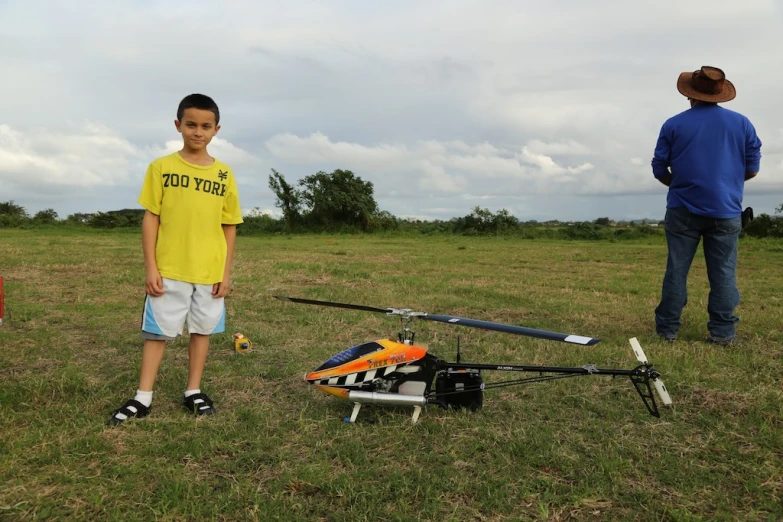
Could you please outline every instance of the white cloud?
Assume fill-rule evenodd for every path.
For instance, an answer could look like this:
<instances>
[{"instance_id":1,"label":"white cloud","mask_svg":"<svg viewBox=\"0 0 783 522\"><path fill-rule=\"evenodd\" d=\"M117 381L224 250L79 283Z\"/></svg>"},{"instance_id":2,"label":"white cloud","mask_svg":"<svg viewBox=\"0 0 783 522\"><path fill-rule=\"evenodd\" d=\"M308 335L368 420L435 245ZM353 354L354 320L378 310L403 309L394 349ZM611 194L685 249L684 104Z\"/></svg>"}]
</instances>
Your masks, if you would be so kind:
<instances>
[{"instance_id":1,"label":"white cloud","mask_svg":"<svg viewBox=\"0 0 783 522\"><path fill-rule=\"evenodd\" d=\"M264 145L271 155L270 162L281 160L315 168L345 168L373 182L381 196L398 195L405 198L414 193L440 196L454 194L487 198L533 190L543 193L558 193L573 194L589 192L612 193L639 186L635 183L624 186L622 182L606 183L604 176L584 176L596 167L588 162L571 164L561 163L550 156L531 152L527 146L507 148L485 142L472 144L463 141L443 142L432 140L421 141L410 147L381 144L372 146L343 142L334 142L321 132L304 137L287 134L270 138ZM538 141L537 147L543 150L543 142Z\"/></svg>"},{"instance_id":2,"label":"white cloud","mask_svg":"<svg viewBox=\"0 0 783 522\"><path fill-rule=\"evenodd\" d=\"M356 143L342 142L334 142L319 131L304 138L288 133L274 136L265 143L265 148L277 159L294 164L312 165L324 162L357 162L369 168L382 168L397 161L407 154L405 146L383 145L376 147L366 147Z\"/></svg>"},{"instance_id":3,"label":"white cloud","mask_svg":"<svg viewBox=\"0 0 783 522\"><path fill-rule=\"evenodd\" d=\"M24 133L5 125L0 125L0 179L5 183L26 186L33 190L42 184L75 187L115 186L127 181L130 166L136 164L142 156L141 151L134 145L102 125L87 123L83 127L60 130L37 129Z\"/></svg>"},{"instance_id":4,"label":"white cloud","mask_svg":"<svg viewBox=\"0 0 783 522\"><path fill-rule=\"evenodd\" d=\"M85 197L97 198L91 208L71 208L64 211L70 213L79 211L110 210L114 208L134 206L149 162L161 155L173 153L181 148L181 141L170 140L161 145L141 147L120 136L116 131L100 124L87 122L79 126L72 125L62 129L31 129L22 131L0 123L0 185L4 187L2 199L13 199L22 202L32 201L40 207L51 206L53 201L67 201L75 197L82 204ZM212 153L243 173L236 177L240 182L256 170L261 163L259 158L225 140L215 137L211 143ZM106 208L107 201L116 206Z\"/></svg>"},{"instance_id":5,"label":"white cloud","mask_svg":"<svg viewBox=\"0 0 783 522\"><path fill-rule=\"evenodd\" d=\"M585 156L594 155L597 153L589 147L572 139L561 142L554 142L546 143L540 140L534 139L527 143L527 149L534 153L555 156Z\"/></svg>"}]
</instances>

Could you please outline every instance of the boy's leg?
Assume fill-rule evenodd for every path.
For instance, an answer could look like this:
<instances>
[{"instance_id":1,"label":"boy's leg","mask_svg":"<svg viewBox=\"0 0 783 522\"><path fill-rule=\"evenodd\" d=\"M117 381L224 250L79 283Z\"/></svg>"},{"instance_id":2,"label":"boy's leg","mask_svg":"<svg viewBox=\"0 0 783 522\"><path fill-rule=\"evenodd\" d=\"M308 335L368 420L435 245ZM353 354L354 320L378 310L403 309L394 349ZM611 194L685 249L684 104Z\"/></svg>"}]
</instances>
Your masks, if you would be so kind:
<instances>
[{"instance_id":1,"label":"boy's leg","mask_svg":"<svg viewBox=\"0 0 783 522\"><path fill-rule=\"evenodd\" d=\"M152 397L152 391L163 356L166 340L173 340L181 333L188 310L192 285L163 278L163 285L165 293L160 297L145 296L144 307L142 316L141 335L144 340L139 385L136 395L112 413L106 423L115 426L123 422L129 417L142 417L149 414Z\"/></svg>"},{"instance_id":2,"label":"boy's leg","mask_svg":"<svg viewBox=\"0 0 783 522\"><path fill-rule=\"evenodd\" d=\"M134 398L128 401L118 409L114 411L106 422L107 425L115 426L123 422L130 417L143 417L149 414L152 401L153 388L165 348L165 340L157 340L145 339L143 347L139 387Z\"/></svg>"},{"instance_id":3,"label":"boy's leg","mask_svg":"<svg viewBox=\"0 0 783 522\"><path fill-rule=\"evenodd\" d=\"M139 386L139 392L152 392L164 352L166 340L175 340L181 333L187 316L193 284L164 278L163 282L164 294L157 297L146 295L142 321L142 338L144 339Z\"/></svg>"},{"instance_id":4,"label":"boy's leg","mask_svg":"<svg viewBox=\"0 0 783 522\"><path fill-rule=\"evenodd\" d=\"M195 285L190 310L188 316L187 328L191 335L189 346L189 368L188 381L185 393L184 406L198 415L210 415L216 412L211 400L207 395L201 392L200 386L209 350L209 335L225 331L225 310L223 298L213 298L212 293L212 285Z\"/></svg>"},{"instance_id":5,"label":"boy's leg","mask_svg":"<svg viewBox=\"0 0 783 522\"><path fill-rule=\"evenodd\" d=\"M209 336L195 333L190 336L189 351L189 363L188 382L184 394L183 405L190 411L198 415L214 415L216 411L211 400L206 394L201 392L200 385L208 354L209 348Z\"/></svg>"},{"instance_id":6,"label":"boy's leg","mask_svg":"<svg viewBox=\"0 0 783 522\"><path fill-rule=\"evenodd\" d=\"M113 412L107 421L107 424L115 426L123 422L129 417L145 417L149 412L152 400L152 392L160 364L162 360L166 341L145 339L143 346L139 387L134 398L127 402L121 407Z\"/></svg>"},{"instance_id":7,"label":"boy's leg","mask_svg":"<svg viewBox=\"0 0 783 522\"><path fill-rule=\"evenodd\" d=\"M150 392L152 391L163 356L165 347L165 340L154 340L146 339L143 346L139 386L139 390L145 392Z\"/></svg>"},{"instance_id":8,"label":"boy's leg","mask_svg":"<svg viewBox=\"0 0 783 522\"><path fill-rule=\"evenodd\" d=\"M190 335L189 352L189 366L188 379L186 391L196 390L200 389L200 385L209 351L209 335L195 334Z\"/></svg>"}]
</instances>

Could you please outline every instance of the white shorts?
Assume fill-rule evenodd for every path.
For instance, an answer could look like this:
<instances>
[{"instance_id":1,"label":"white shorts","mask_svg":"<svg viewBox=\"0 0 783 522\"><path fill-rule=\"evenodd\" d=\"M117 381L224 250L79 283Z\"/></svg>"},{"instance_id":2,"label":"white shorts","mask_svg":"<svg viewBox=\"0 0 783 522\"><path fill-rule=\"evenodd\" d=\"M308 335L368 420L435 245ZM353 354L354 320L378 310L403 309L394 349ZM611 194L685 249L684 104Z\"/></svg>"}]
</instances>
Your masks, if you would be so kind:
<instances>
[{"instance_id":1,"label":"white shorts","mask_svg":"<svg viewBox=\"0 0 783 522\"><path fill-rule=\"evenodd\" d=\"M143 339L172 340L182 334L184 324L187 319L187 329L190 334L210 335L225 332L225 311L224 298L213 298L212 293L213 285L204 285L163 278L164 295L156 297L147 295L145 299L141 330Z\"/></svg>"}]
</instances>

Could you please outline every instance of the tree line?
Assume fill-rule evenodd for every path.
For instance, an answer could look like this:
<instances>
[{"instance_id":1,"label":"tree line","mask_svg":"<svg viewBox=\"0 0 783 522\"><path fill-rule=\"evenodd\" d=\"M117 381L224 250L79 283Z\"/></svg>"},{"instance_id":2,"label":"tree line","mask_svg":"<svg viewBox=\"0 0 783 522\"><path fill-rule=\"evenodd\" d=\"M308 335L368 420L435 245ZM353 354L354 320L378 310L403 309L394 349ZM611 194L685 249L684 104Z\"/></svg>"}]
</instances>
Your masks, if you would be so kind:
<instances>
[{"instance_id":1,"label":"tree line","mask_svg":"<svg viewBox=\"0 0 783 522\"><path fill-rule=\"evenodd\" d=\"M423 220L400 218L380 209L374 197L374 186L349 170L338 169L330 173L320 171L290 184L277 170L272 169L268 179L269 187L276 197L276 206L281 210L281 217L277 218L264 214L257 208L250 211L238 229L238 234L245 235L272 233L371 233L396 231L426 234L438 233L468 235L512 235L533 238L572 239L613 239L636 238L663 234L662 222L643 220L639 222L614 221L605 216L589 222L564 222L556 220L541 222L535 220L521 221L504 209L493 213L488 209L477 206L467 215L446 220ZM126 209L92 213L74 213L62 220L53 209L41 210L31 217L21 205L9 201L0 204L0 227L16 227L50 225L88 226L94 228L119 228L140 227L145 209ZM761 214L748 224L743 233L757 237L783 237L783 217ZM783 213L783 204L775 212Z\"/></svg>"}]
</instances>

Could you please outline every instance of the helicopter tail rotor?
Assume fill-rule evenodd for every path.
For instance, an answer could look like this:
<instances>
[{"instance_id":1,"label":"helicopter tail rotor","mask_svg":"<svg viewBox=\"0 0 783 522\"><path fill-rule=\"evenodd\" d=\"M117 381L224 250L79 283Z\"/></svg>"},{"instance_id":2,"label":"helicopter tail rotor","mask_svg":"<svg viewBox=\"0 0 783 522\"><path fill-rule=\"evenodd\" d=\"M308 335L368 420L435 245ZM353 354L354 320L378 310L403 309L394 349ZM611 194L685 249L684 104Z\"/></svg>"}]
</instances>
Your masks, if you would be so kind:
<instances>
[{"instance_id":1,"label":"helicopter tail rotor","mask_svg":"<svg viewBox=\"0 0 783 522\"><path fill-rule=\"evenodd\" d=\"M660 416L652 389L654 388L663 405L669 406L672 404L672 400L663 382L660 378L660 373L653 368L649 363L645 354L637 338L631 338L629 341L637 359L642 364L636 369L637 373L631 376L631 380L642 399L649 412L656 417Z\"/></svg>"}]
</instances>

